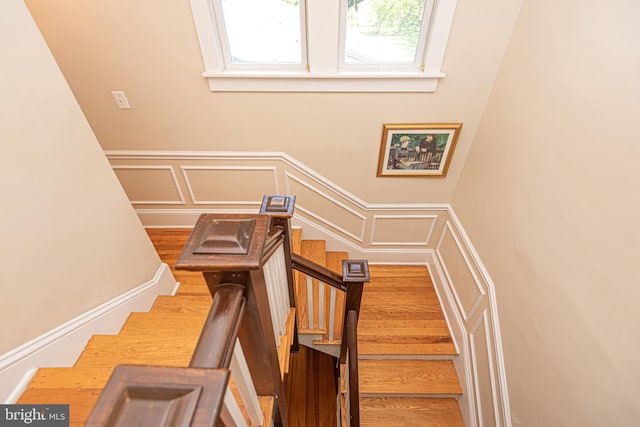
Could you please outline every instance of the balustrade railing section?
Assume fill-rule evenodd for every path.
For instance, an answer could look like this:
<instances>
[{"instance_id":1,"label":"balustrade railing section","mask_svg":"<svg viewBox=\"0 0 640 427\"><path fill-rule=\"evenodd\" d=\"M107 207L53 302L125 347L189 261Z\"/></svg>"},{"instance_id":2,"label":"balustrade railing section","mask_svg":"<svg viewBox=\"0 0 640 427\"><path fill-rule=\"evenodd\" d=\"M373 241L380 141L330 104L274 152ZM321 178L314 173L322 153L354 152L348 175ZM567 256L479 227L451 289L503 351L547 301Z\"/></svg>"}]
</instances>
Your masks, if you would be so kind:
<instances>
[{"instance_id":1,"label":"balustrade railing section","mask_svg":"<svg viewBox=\"0 0 640 427\"><path fill-rule=\"evenodd\" d=\"M343 276L292 252L291 223L295 202L294 196L265 196L259 214L204 214L200 216L175 268L202 272L213 301L189 367L181 368L124 366L117 367L86 424L93 426L212 426L222 424L228 426L288 425L288 414L283 380L284 365L278 351L286 352L298 345L298 330L295 318L296 300L293 271L297 270L322 283L324 301L325 284L330 294L328 332L330 340L341 339L340 370L349 376L341 381L348 390L343 397L348 403L341 406L349 411L342 416L351 427L359 425L356 327L363 285L369 278L367 261L343 261ZM262 411L259 398L265 396L272 405L269 417ZM337 296L343 292L344 310L338 309ZM284 339L288 334L294 335L290 340ZM335 317L340 319L340 325L336 326ZM339 337L336 332L346 331Z\"/></svg>"}]
</instances>

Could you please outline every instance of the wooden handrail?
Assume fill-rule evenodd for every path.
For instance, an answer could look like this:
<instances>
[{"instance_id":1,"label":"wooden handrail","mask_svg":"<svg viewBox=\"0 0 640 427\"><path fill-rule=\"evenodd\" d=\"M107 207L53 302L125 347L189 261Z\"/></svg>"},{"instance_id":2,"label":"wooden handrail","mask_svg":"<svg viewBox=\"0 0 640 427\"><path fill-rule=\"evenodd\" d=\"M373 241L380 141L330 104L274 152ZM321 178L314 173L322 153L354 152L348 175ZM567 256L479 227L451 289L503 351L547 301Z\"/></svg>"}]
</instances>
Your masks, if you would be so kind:
<instances>
[{"instance_id":1,"label":"wooden handrail","mask_svg":"<svg viewBox=\"0 0 640 427\"><path fill-rule=\"evenodd\" d=\"M114 371L87 421L86 425L94 427L110 426L127 427L131 425L141 425L158 427L180 425L203 426L214 426L219 416L229 377L229 368L237 336L239 325L242 319L245 307L244 286L231 283L225 283L217 286L212 305L195 350L188 368L119 365ZM176 402L169 415L167 401Z\"/></svg>"},{"instance_id":2,"label":"wooden handrail","mask_svg":"<svg viewBox=\"0 0 640 427\"><path fill-rule=\"evenodd\" d=\"M347 293L347 287L343 281L343 277L333 271L310 260L298 254L293 253L291 257L292 264L292 268L297 270L318 280Z\"/></svg>"},{"instance_id":3,"label":"wooden handrail","mask_svg":"<svg viewBox=\"0 0 640 427\"><path fill-rule=\"evenodd\" d=\"M246 302L244 295L245 287L239 284L225 283L217 286L210 310L191 360L189 366L199 368L228 368L232 357L240 323L244 313Z\"/></svg>"},{"instance_id":4,"label":"wooden handrail","mask_svg":"<svg viewBox=\"0 0 640 427\"><path fill-rule=\"evenodd\" d=\"M283 234L282 230L278 230L278 232L274 234L274 236L269 238L265 243L265 247L262 259L267 261L283 243L287 237Z\"/></svg>"},{"instance_id":5,"label":"wooden handrail","mask_svg":"<svg viewBox=\"0 0 640 427\"><path fill-rule=\"evenodd\" d=\"M273 424L287 425L287 408L277 350L263 268L266 260L287 241L282 230L273 228L269 215L239 214L203 214L199 218L189 239L186 244L175 268L202 272L210 292L214 298L222 289L225 283L239 284L243 289L243 296L246 300L243 317L237 328L237 336L244 351L248 368L257 396L273 396L275 402Z\"/></svg>"}]
</instances>

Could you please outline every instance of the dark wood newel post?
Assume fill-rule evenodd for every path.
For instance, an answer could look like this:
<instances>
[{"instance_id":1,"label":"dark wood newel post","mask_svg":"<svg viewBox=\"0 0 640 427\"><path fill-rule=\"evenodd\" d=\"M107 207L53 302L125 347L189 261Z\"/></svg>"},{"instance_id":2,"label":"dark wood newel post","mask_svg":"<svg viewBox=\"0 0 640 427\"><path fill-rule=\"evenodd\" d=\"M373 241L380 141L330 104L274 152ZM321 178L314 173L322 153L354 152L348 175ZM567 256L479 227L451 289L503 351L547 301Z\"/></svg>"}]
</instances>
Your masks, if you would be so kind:
<instances>
[{"instance_id":1,"label":"dark wood newel post","mask_svg":"<svg viewBox=\"0 0 640 427\"><path fill-rule=\"evenodd\" d=\"M245 214L203 214L199 218L189 239L186 244L176 265L177 269L203 272L210 293L214 296L221 284L233 283L244 287L244 315L237 332L257 394L261 396L274 396L276 403L274 410L276 424L287 425L287 412L285 396L281 376L267 292L262 267L262 256L271 225L269 216Z\"/></svg>"},{"instance_id":2,"label":"dark wood newel post","mask_svg":"<svg viewBox=\"0 0 640 427\"><path fill-rule=\"evenodd\" d=\"M289 292L290 307L295 309L295 297L293 271L291 256L293 248L292 244L291 221L295 207L296 196L272 195L264 195L259 213L269 215L271 219L271 228L281 228L285 235L284 246L285 259ZM299 349L296 315L294 319L294 334L291 347L291 351L298 353Z\"/></svg>"},{"instance_id":3,"label":"dark wood newel post","mask_svg":"<svg viewBox=\"0 0 640 427\"><path fill-rule=\"evenodd\" d=\"M345 314L355 310L356 316L355 320L357 325L357 318L359 314L364 284L370 281L368 262L365 260L345 260L343 263L343 281L347 287L347 293L345 305ZM340 359L341 363L345 363L347 347L347 340L343 338L342 342ZM343 331L348 331L347 316L345 315Z\"/></svg>"},{"instance_id":4,"label":"dark wood newel post","mask_svg":"<svg viewBox=\"0 0 640 427\"><path fill-rule=\"evenodd\" d=\"M357 334L357 326L364 285L365 282L369 282L370 278L367 260L345 260L343 263L343 280L347 287L347 291L344 323L343 330L343 337L340 356L340 363L345 364L348 356L349 382L348 386L350 403L349 426L360 426L359 406L358 365Z\"/></svg>"},{"instance_id":5,"label":"dark wood newel post","mask_svg":"<svg viewBox=\"0 0 640 427\"><path fill-rule=\"evenodd\" d=\"M368 264L367 260L345 260L343 263L343 280L347 287L346 311L354 310L359 313L363 290L364 283L369 282L370 278Z\"/></svg>"}]
</instances>

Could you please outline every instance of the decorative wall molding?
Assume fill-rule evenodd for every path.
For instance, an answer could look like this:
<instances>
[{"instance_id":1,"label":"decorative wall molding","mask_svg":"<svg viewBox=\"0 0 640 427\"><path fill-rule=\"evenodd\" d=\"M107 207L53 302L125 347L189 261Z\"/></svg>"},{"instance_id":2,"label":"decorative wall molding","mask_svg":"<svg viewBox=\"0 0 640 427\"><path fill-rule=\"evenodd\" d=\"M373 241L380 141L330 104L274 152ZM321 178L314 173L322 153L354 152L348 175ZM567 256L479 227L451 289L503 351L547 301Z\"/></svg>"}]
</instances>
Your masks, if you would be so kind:
<instances>
[{"instance_id":1,"label":"decorative wall molding","mask_svg":"<svg viewBox=\"0 0 640 427\"><path fill-rule=\"evenodd\" d=\"M97 334L114 334L118 332L132 311L148 311L158 295L172 293L177 285L168 264L162 263L151 280L89 311L0 356L0 401L7 404L14 403L22 393L37 368L48 367L61 367L72 366L92 335Z\"/></svg>"},{"instance_id":2,"label":"decorative wall molding","mask_svg":"<svg viewBox=\"0 0 640 427\"><path fill-rule=\"evenodd\" d=\"M364 248L326 228L325 228L309 219L300 216L294 215L292 222L294 227L303 228L303 239L319 239L326 240L328 251L348 252L350 259L367 259L370 264L380 264L389 263L404 264L423 265L427 262L429 251L425 249L408 249L410 248L392 249Z\"/></svg>"},{"instance_id":3,"label":"decorative wall molding","mask_svg":"<svg viewBox=\"0 0 640 427\"><path fill-rule=\"evenodd\" d=\"M259 207L261 203L261 196L264 194L279 194L279 188L275 166L181 166L182 173L193 204L198 205L227 205L231 204L242 205L251 205ZM266 182L257 176L249 177L245 182L250 181L260 197L249 200L230 200L226 201L218 199L210 200L201 200L197 195L195 190L193 181L189 175L189 171L211 171L211 182L223 182L230 188L234 188L237 195L245 193L231 185L232 182L216 179L215 172L231 172L236 175L251 174L257 175L256 172L270 172L273 176L273 189L266 186ZM255 187L258 182L263 188Z\"/></svg>"},{"instance_id":4,"label":"decorative wall molding","mask_svg":"<svg viewBox=\"0 0 640 427\"><path fill-rule=\"evenodd\" d=\"M448 235L452 238L462 262L455 260L458 268L462 266L464 270L468 271L472 278L470 282L470 287L472 291L477 291L478 295L472 304L465 306L456 288L452 288L452 292L459 310L461 313L465 322L468 322L473 315L484 301L486 294L486 290L482 285L468 256L463 249L463 246L453 229L450 221L446 221L444 230L441 235L436 248L436 253L442 265L443 270L449 283L454 282L447 267L447 263L441 249L444 240Z\"/></svg>"},{"instance_id":5,"label":"decorative wall molding","mask_svg":"<svg viewBox=\"0 0 640 427\"><path fill-rule=\"evenodd\" d=\"M438 245L442 242L443 236L448 233L453 236L457 251L462 255L449 254L436 249L430 265L434 285L441 299L452 334L458 343L460 358L454 362L463 387L464 399L460 401L461 407L468 417L464 422L471 427L487 425L489 422L482 417L492 412L491 425L511 427L511 421L504 363L494 285L481 260L453 209L450 207L448 213L449 218L441 233ZM479 297L468 312L463 309L459 295L470 288L486 292ZM447 269L467 269L470 280L454 280ZM487 359L487 366L483 367L478 364L480 357ZM490 397L485 393L479 394L489 386L491 390ZM480 327L484 328L484 334L475 334ZM479 343L484 343L485 348L480 354Z\"/></svg>"},{"instance_id":6,"label":"decorative wall molding","mask_svg":"<svg viewBox=\"0 0 640 427\"><path fill-rule=\"evenodd\" d=\"M454 360L454 365L460 381L463 392L463 396L459 401L460 408L464 418L465 426L473 427L477 427L477 418L475 408L475 390L473 384L472 364L468 350L469 346L469 336L466 330L465 323L460 312L457 308L456 300L453 295L452 288L445 274L439 259L433 250L427 264L429 268L431 278L444 313L445 318L449 327L457 352L459 356Z\"/></svg>"},{"instance_id":7,"label":"decorative wall molding","mask_svg":"<svg viewBox=\"0 0 640 427\"><path fill-rule=\"evenodd\" d=\"M498 427L502 425L496 416L499 412L499 401L496 386L495 378L497 378L493 361L492 352L489 318L487 310L483 310L475 323L471 328L469 332L470 336L470 347L472 366L475 382L475 392L478 399L475 400L480 427L485 424L486 415L490 415L488 419L497 422L489 424ZM482 382L479 377L482 367L479 366L479 360L482 356L486 357L488 378L489 385L491 389L491 405L482 405L482 399L485 395L480 388ZM484 345L484 349L478 349L480 345ZM489 409L491 409L491 414L487 414Z\"/></svg>"},{"instance_id":8,"label":"decorative wall molding","mask_svg":"<svg viewBox=\"0 0 640 427\"><path fill-rule=\"evenodd\" d=\"M185 205L171 209L161 205L132 203L143 224L148 227L192 227L200 214L207 212L254 212L258 210L262 194L269 194L274 190L284 189L288 193L297 193L296 215L317 224L363 249L370 250L379 249L378 255L385 253L393 254L393 259L401 262L403 252L412 255L406 262L415 262L416 254L408 248L422 250L430 248L433 233L441 225L440 216L449 208L443 204L369 204L299 162L287 154L279 152L189 152L167 151L106 151L107 156L114 168L147 166L151 170L155 167L182 169L182 179L177 181L183 193L190 195L190 199ZM189 173L193 171L221 171L236 172L241 182L246 171L244 186L250 190L235 193L261 192L254 202L241 198L234 199L227 191L232 188L226 180L220 191L224 197L203 197L196 192ZM424 219L429 230L419 230L420 240L416 241L415 230L389 231L389 218L401 218ZM272 184L259 188L265 180L252 180L250 174L272 170L274 179ZM211 178L212 186L221 180ZM394 238L377 238L386 235ZM418 257L425 260L423 252Z\"/></svg>"},{"instance_id":9,"label":"decorative wall molding","mask_svg":"<svg viewBox=\"0 0 640 427\"><path fill-rule=\"evenodd\" d=\"M429 246L438 215L413 215L409 214L399 215L384 215L378 214L372 216L372 221L370 243L373 246ZM428 220L429 224L425 228L426 234L425 239L413 241L412 240L404 241L397 241L397 233L395 237L396 241L388 241L376 240L375 236L378 228L377 225L385 220L418 220L420 219ZM414 228L412 233L407 237L411 238L415 238L415 233L418 231Z\"/></svg>"},{"instance_id":10,"label":"decorative wall molding","mask_svg":"<svg viewBox=\"0 0 640 427\"><path fill-rule=\"evenodd\" d=\"M200 215L207 213L246 213L255 214L257 209L248 209L243 209L135 209L135 210L143 225L148 228L193 228L195 225Z\"/></svg>"},{"instance_id":11,"label":"decorative wall molding","mask_svg":"<svg viewBox=\"0 0 640 427\"><path fill-rule=\"evenodd\" d=\"M116 172L119 170L130 170L153 171L164 170L168 171L176 192L180 200L131 200L131 204L154 204L158 205L162 204L167 205L185 205L185 200L179 184L174 170L172 166L168 165L112 165L117 177L122 181L121 176Z\"/></svg>"}]
</instances>

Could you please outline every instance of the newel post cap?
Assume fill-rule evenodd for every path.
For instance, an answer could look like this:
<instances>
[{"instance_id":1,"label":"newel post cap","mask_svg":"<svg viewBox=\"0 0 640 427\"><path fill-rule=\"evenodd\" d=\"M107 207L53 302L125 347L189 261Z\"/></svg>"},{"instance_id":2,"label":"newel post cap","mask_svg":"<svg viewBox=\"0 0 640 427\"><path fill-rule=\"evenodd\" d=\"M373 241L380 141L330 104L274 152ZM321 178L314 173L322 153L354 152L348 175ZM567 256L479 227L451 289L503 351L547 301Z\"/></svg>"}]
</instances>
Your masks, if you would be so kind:
<instances>
[{"instance_id":1,"label":"newel post cap","mask_svg":"<svg viewBox=\"0 0 640 427\"><path fill-rule=\"evenodd\" d=\"M276 216L289 217L293 216L293 212L295 207L295 203L296 197L291 195L265 195L260 209L260 214L268 214L272 216Z\"/></svg>"}]
</instances>

